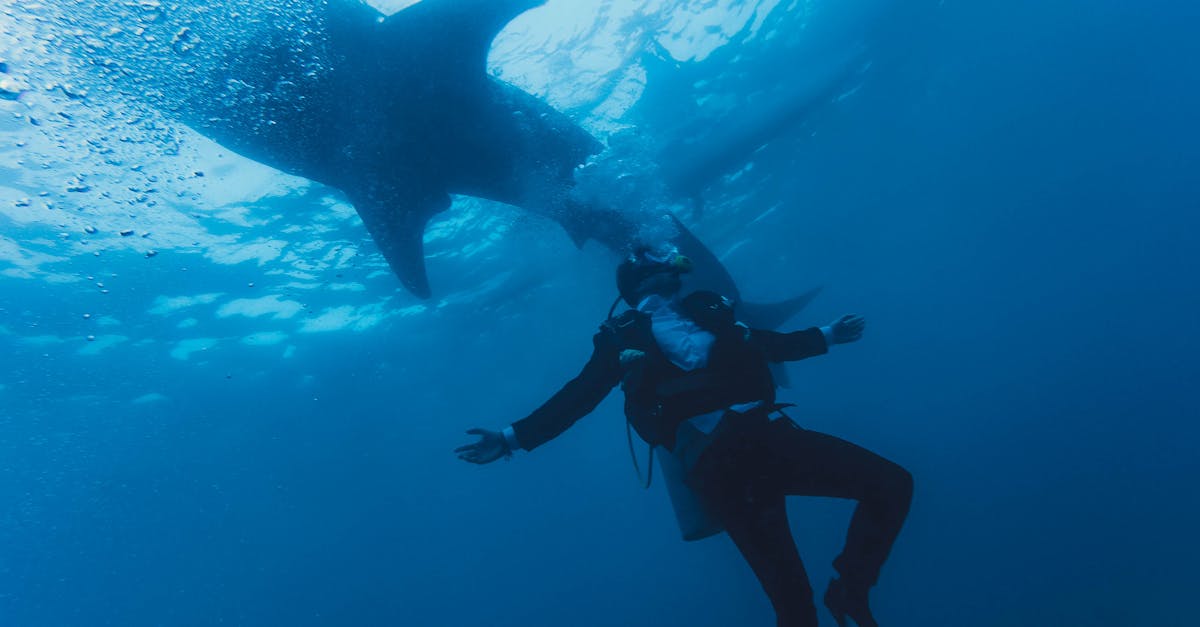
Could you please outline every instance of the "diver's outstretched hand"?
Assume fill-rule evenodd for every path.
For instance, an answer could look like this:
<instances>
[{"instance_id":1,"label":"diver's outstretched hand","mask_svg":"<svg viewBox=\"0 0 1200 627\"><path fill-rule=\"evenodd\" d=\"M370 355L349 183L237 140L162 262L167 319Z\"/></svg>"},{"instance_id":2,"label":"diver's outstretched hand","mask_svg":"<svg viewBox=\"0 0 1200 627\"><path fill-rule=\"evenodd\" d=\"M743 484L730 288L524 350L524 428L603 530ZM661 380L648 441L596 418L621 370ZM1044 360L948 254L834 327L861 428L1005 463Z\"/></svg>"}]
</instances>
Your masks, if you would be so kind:
<instances>
[{"instance_id":1,"label":"diver's outstretched hand","mask_svg":"<svg viewBox=\"0 0 1200 627\"><path fill-rule=\"evenodd\" d=\"M833 340L833 344L842 344L856 341L861 339L865 326L866 322L864 318L856 314L847 314L831 324Z\"/></svg>"},{"instance_id":2,"label":"diver's outstretched hand","mask_svg":"<svg viewBox=\"0 0 1200 627\"><path fill-rule=\"evenodd\" d=\"M487 464L512 454L507 442L501 432L492 431L476 428L466 430L468 434L480 436L480 440L474 443L462 446L455 449L459 459L476 464Z\"/></svg>"}]
</instances>

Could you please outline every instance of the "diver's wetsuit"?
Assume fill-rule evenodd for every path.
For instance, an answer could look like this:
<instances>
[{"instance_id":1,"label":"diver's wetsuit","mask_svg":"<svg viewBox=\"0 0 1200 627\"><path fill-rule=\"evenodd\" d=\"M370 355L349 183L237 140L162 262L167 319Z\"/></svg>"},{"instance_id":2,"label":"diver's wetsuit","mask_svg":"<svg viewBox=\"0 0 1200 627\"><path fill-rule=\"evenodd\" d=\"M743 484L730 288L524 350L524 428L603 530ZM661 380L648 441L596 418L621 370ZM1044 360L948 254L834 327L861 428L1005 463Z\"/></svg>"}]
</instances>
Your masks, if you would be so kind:
<instances>
[{"instance_id":1,"label":"diver's wetsuit","mask_svg":"<svg viewBox=\"0 0 1200 627\"><path fill-rule=\"evenodd\" d=\"M786 418L769 422L762 416L721 435L703 454L690 475L696 490L702 494L760 580L776 611L779 627L818 625L812 589L789 528L784 497L790 495L847 498L858 501L841 555L834 562L843 578L865 587L873 586L907 515L912 493L912 476L901 467L865 449L832 436L800 428Z\"/></svg>"},{"instance_id":2,"label":"diver's wetsuit","mask_svg":"<svg viewBox=\"0 0 1200 627\"><path fill-rule=\"evenodd\" d=\"M774 386L765 363L799 360L827 352L826 338L818 328L788 333L749 329L737 363L713 371L724 376L743 379L741 389L754 389L762 398L736 400L762 400L761 407L744 414L728 412L688 475L691 486L707 502L761 582L774 607L780 627L814 627L818 624L812 590L789 528L784 503L786 495L825 496L858 500L843 552L834 563L843 580L867 587L873 585L908 512L913 480L905 469L860 447L828 435L799 428L789 419L769 420L767 408L773 403ZM511 426L520 447L530 450L556 437L596 407L628 372L621 365L621 351L628 348L611 328L603 328L593 339L594 351L582 372L531 414ZM629 404L638 393L626 381L626 409L635 427L649 442L675 448L674 430L686 414L658 429L633 415ZM649 376L656 383L681 373L665 359L650 359ZM656 352L653 346L640 346L648 352Z\"/></svg>"}]
</instances>

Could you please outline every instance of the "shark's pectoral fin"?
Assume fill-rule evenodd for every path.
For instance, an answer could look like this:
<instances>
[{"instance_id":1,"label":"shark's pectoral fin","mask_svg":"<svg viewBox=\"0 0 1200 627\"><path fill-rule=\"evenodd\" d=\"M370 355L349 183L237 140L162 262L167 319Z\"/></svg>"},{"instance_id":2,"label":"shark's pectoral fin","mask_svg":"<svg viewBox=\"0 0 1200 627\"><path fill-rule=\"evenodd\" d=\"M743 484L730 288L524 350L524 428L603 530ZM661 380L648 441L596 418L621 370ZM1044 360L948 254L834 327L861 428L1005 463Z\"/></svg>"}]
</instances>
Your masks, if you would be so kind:
<instances>
[{"instance_id":1,"label":"shark's pectoral fin","mask_svg":"<svg viewBox=\"0 0 1200 627\"><path fill-rule=\"evenodd\" d=\"M581 206L576 203L568 201L565 213L557 220L577 248L582 249L583 247L590 238L585 223L577 217L585 214Z\"/></svg>"},{"instance_id":2,"label":"shark's pectoral fin","mask_svg":"<svg viewBox=\"0 0 1200 627\"><path fill-rule=\"evenodd\" d=\"M635 235L634 226L624 215L613 209L589 205L567 197L560 206L548 212L548 217L559 223L575 245L580 249L590 240L594 240L619 251L631 244Z\"/></svg>"},{"instance_id":3,"label":"shark's pectoral fin","mask_svg":"<svg viewBox=\"0 0 1200 627\"><path fill-rule=\"evenodd\" d=\"M590 238L578 228L575 228L573 225L563 224L564 229L569 237L576 247L581 249Z\"/></svg>"},{"instance_id":4,"label":"shark's pectoral fin","mask_svg":"<svg viewBox=\"0 0 1200 627\"><path fill-rule=\"evenodd\" d=\"M374 194L351 195L351 200L368 231L393 272L410 292L420 298L429 298L431 293L425 267L423 244L423 236L427 222L435 214L449 207L451 198L443 192L412 198L401 195L386 195L382 197Z\"/></svg>"}]
</instances>

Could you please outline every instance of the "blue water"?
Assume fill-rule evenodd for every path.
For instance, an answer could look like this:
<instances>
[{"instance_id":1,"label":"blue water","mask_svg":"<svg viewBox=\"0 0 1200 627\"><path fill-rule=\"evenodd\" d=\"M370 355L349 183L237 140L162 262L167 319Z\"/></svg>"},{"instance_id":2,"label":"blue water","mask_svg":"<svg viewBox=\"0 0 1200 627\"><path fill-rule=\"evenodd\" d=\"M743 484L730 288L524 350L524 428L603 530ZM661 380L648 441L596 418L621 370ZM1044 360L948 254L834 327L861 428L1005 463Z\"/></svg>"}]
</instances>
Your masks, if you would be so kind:
<instances>
[{"instance_id":1,"label":"blue water","mask_svg":"<svg viewBox=\"0 0 1200 627\"><path fill-rule=\"evenodd\" d=\"M87 7L3 9L0 54L28 91L0 107L0 625L94 625L770 625L767 598L726 537L683 544L661 484L641 492L630 468L618 394L549 446L480 469L452 455L470 427L499 428L523 416L576 373L590 351L589 338L614 295L611 254L591 244L578 251L556 226L516 210L462 199L427 234L433 301L405 294L338 195L232 157L164 121L131 123L139 97L93 88L81 102L53 85L84 84L95 69L78 46L52 44ZM680 22L730 24L715 41L676 39L671 53L738 56L739 70L698 59L694 68L728 102L804 76L806 65L779 63L789 37L817 37L837 25L865 41L871 65L854 87L754 153L751 167L706 188L704 212L685 211L689 224L726 262L747 296L766 301L822 284L824 293L791 326L819 325L852 310L870 321L864 341L789 367L794 386L782 393L803 425L860 443L908 467L917 479L913 511L872 600L883 625L1188 626L1200 550L1196 460L1200 217L1200 75L1195 6L1182 2L953 2L869 7L831 20L832 1L781 4L764 22L774 37L737 37L751 3L638 3L642 17L564 36L536 15L605 15L599 3L550 2L498 40L492 70L545 97L602 138L633 122L621 77L641 61L610 49L641 27L679 33ZM814 585L824 586L848 522L850 503L806 498L790 504L793 527ZM103 136L118 152L99 155L77 139ZM686 102L689 87L672 84L660 102ZM591 37L602 60L578 52ZM92 190L65 191L80 176Z\"/></svg>"}]
</instances>

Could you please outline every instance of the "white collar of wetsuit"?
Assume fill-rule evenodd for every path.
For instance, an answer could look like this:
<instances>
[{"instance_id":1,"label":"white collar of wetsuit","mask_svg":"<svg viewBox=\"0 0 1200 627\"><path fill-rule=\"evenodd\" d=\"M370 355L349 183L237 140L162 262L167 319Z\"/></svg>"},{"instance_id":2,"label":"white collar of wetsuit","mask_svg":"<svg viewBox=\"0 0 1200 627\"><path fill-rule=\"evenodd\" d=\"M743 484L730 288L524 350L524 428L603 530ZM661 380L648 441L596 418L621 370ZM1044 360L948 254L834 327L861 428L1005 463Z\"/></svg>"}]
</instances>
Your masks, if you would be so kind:
<instances>
[{"instance_id":1,"label":"white collar of wetsuit","mask_svg":"<svg viewBox=\"0 0 1200 627\"><path fill-rule=\"evenodd\" d=\"M693 321L678 310L678 298L674 296L649 295L638 304L638 310L649 315L651 320L651 330L655 340L663 354L673 363L685 371L689 371L704 367L707 363L709 352L715 340L715 336L701 328Z\"/></svg>"}]
</instances>

